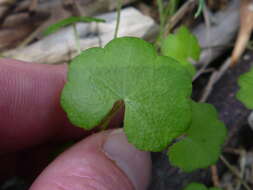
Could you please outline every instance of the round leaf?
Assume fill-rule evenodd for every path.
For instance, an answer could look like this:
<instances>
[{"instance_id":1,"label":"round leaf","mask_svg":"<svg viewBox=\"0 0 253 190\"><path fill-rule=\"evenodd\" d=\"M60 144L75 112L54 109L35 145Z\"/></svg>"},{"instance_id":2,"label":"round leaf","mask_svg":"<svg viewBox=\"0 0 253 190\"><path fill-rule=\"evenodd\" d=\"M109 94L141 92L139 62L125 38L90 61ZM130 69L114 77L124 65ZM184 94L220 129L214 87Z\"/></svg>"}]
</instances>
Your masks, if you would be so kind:
<instances>
[{"instance_id":1,"label":"round leaf","mask_svg":"<svg viewBox=\"0 0 253 190\"><path fill-rule=\"evenodd\" d=\"M193 65L188 61L191 59L197 61L199 58L201 50L198 40L186 27L180 27L176 33L174 34L169 34L162 44L161 50L163 55L165 55L173 58L177 60L181 64L185 66L188 71L191 75L194 75L195 71L195 69Z\"/></svg>"},{"instance_id":2,"label":"round leaf","mask_svg":"<svg viewBox=\"0 0 253 190\"><path fill-rule=\"evenodd\" d=\"M218 120L217 112L213 106L209 104L203 103L198 103L192 102L192 122L189 128L186 132L186 137L182 140L176 143L170 148L168 153L170 161L174 165L179 167L186 172L190 172L196 169L208 167L216 162L220 154L221 146L225 140L226 134L226 129L223 123Z\"/></svg>"},{"instance_id":3,"label":"round leaf","mask_svg":"<svg viewBox=\"0 0 253 190\"><path fill-rule=\"evenodd\" d=\"M124 129L129 141L141 150L158 151L163 150L174 138L183 133L187 128L190 122L191 114L190 96L191 92L191 80L185 69L173 59L163 56L158 56L153 46L141 39L130 37L113 39L105 48L92 48L85 51L75 58L70 65L68 75L68 81L64 88L62 95L62 105L72 123L78 126L86 129L90 129L99 124L112 108L116 101L123 100L125 105Z\"/></svg>"}]
</instances>

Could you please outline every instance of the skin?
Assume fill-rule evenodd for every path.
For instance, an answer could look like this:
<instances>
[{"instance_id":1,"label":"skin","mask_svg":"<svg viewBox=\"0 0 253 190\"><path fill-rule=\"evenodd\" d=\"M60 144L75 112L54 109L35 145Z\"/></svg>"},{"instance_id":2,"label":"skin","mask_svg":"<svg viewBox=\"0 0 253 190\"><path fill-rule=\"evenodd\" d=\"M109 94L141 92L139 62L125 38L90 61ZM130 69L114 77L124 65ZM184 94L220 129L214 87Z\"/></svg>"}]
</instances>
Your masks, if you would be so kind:
<instances>
[{"instance_id":1,"label":"skin","mask_svg":"<svg viewBox=\"0 0 253 190\"><path fill-rule=\"evenodd\" d=\"M57 190L61 189L68 190L110 190L133 190L131 189L143 190L147 188L150 176L151 161L149 153L136 150L133 146L129 144L122 130L109 130L92 135L84 139L92 132L87 132L70 124L64 112L60 106L60 93L66 81L67 65L59 65L55 66L39 64L29 63L8 59L0 59L0 125L0 168L1 166L0 176L9 176L23 174L25 170L29 173L26 175L32 175L32 170L36 170L35 176L39 175L29 190ZM45 168L48 163L48 155L55 143L75 139L83 139L64 152ZM112 124L117 125L122 122L123 110L114 120Z\"/></svg>"}]
</instances>

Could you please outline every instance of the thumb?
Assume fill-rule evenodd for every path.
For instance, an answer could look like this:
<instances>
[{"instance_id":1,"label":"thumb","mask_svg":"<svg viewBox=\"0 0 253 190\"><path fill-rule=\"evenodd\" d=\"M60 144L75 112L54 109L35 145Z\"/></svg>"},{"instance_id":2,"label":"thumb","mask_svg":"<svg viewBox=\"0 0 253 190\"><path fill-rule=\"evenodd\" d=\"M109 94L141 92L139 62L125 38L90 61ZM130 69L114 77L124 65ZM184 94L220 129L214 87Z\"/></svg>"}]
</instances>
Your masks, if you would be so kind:
<instances>
[{"instance_id":1,"label":"thumb","mask_svg":"<svg viewBox=\"0 0 253 190\"><path fill-rule=\"evenodd\" d=\"M104 131L86 138L62 154L48 166L31 186L30 190L95 190L143 190L147 189L150 176L151 164L150 154L147 152L143 152L136 149L128 143L122 129L118 129L116 130Z\"/></svg>"}]
</instances>

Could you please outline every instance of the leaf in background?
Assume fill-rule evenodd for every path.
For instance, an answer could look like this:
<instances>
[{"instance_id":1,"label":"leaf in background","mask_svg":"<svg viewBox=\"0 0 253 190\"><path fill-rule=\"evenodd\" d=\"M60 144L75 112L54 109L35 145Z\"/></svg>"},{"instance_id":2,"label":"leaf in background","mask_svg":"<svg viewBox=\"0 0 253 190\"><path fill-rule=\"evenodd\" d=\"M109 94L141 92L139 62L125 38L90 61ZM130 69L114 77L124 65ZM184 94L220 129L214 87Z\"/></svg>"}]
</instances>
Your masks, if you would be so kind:
<instances>
[{"instance_id":1,"label":"leaf in background","mask_svg":"<svg viewBox=\"0 0 253 190\"><path fill-rule=\"evenodd\" d=\"M209 189L204 186L203 184L197 183L194 182L194 183L189 184L188 186L183 189L184 190L221 190L220 188L216 188L212 187L214 188L209 188Z\"/></svg>"},{"instance_id":2,"label":"leaf in background","mask_svg":"<svg viewBox=\"0 0 253 190\"><path fill-rule=\"evenodd\" d=\"M71 16L73 17L69 17L58 22L54 24L49 26L43 33L45 36L51 34L64 27L68 25L80 22L87 22L85 23L92 22L105 22L105 20L97 18L89 17L77 17Z\"/></svg>"},{"instance_id":3,"label":"leaf in background","mask_svg":"<svg viewBox=\"0 0 253 190\"><path fill-rule=\"evenodd\" d=\"M208 190L203 184L195 183L196 182L192 183L186 186L183 190Z\"/></svg>"},{"instance_id":4,"label":"leaf in background","mask_svg":"<svg viewBox=\"0 0 253 190\"><path fill-rule=\"evenodd\" d=\"M61 103L71 122L77 126L87 129L91 129L100 124L101 120L105 117L112 108L115 102L122 100L125 106L124 129L129 141L139 149L153 151L161 151L176 137L180 135L186 130L189 125L191 117L191 108L190 97L192 88L191 83L191 79L184 68L175 60L165 56L157 56L154 46L138 38L128 37L114 39L103 48L92 48L85 51L75 58L70 65L68 75L68 81L65 86L62 94Z\"/></svg>"},{"instance_id":5,"label":"leaf in background","mask_svg":"<svg viewBox=\"0 0 253 190\"><path fill-rule=\"evenodd\" d=\"M190 126L186 132L185 131L186 137L180 141L176 143L170 148L168 153L171 163L176 166L187 172L190 172L196 169L208 167L216 162L220 154L221 146L225 140L226 134L226 129L223 123L218 120L218 116L216 110L212 105L204 103L198 103L192 102L192 122Z\"/></svg>"},{"instance_id":6,"label":"leaf in background","mask_svg":"<svg viewBox=\"0 0 253 190\"><path fill-rule=\"evenodd\" d=\"M175 59L185 66L192 76L196 73L194 66L190 63L190 59L197 61L199 58L201 50L197 38L184 26L179 28L177 32L174 34L169 34L162 44L161 50L163 55L171 57Z\"/></svg>"},{"instance_id":7,"label":"leaf in background","mask_svg":"<svg viewBox=\"0 0 253 190\"><path fill-rule=\"evenodd\" d=\"M240 89L237 93L236 98L241 101L248 109L253 109L253 68L250 68L252 69L248 72L240 76L238 82Z\"/></svg>"}]
</instances>

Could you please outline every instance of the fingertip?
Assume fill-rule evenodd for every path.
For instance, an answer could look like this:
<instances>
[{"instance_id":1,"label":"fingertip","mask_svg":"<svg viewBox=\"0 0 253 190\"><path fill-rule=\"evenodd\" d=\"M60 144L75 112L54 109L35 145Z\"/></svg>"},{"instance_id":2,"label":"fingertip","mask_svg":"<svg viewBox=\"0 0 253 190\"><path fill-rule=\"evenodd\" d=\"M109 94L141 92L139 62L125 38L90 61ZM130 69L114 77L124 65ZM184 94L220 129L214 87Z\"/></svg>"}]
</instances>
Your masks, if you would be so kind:
<instances>
[{"instance_id":1,"label":"fingertip","mask_svg":"<svg viewBox=\"0 0 253 190\"><path fill-rule=\"evenodd\" d=\"M76 189L77 190L85 189L118 190L118 189L125 190L130 190L134 189L139 190L145 190L147 187L149 182L151 166L150 153L140 151L136 149L128 143L126 138L122 131L108 131L106 132L102 132L91 136L77 144L58 157L55 161L51 163L37 179L29 190L55 190L60 188L68 190Z\"/></svg>"},{"instance_id":2,"label":"fingertip","mask_svg":"<svg viewBox=\"0 0 253 190\"><path fill-rule=\"evenodd\" d=\"M0 119L0 136L1 140L0 149L2 152L18 150L39 144L44 142L56 134L62 129L67 122L67 118L60 106L59 100L60 98L60 94L66 80L67 65L52 65L28 63L11 59L1 59L0 61L0 84L1 88L0 95L0 110L1 114Z\"/></svg>"}]
</instances>

